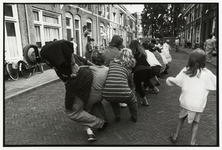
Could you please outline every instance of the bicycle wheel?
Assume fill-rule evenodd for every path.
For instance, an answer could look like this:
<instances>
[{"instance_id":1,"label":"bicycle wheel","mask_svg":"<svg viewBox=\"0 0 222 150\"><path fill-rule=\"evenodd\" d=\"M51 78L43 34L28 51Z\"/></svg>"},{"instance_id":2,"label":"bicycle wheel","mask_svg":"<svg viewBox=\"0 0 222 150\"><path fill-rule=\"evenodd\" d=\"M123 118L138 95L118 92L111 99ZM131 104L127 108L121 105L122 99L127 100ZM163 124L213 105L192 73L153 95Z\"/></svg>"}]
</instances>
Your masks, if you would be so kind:
<instances>
[{"instance_id":1,"label":"bicycle wheel","mask_svg":"<svg viewBox=\"0 0 222 150\"><path fill-rule=\"evenodd\" d=\"M19 78L19 74L18 69L13 69L12 65L13 64L10 63L6 64L6 69L8 74L12 80L18 80Z\"/></svg>"},{"instance_id":2,"label":"bicycle wheel","mask_svg":"<svg viewBox=\"0 0 222 150\"><path fill-rule=\"evenodd\" d=\"M27 78L31 77L33 73L32 68L29 68L28 64L27 64L23 61L19 61L18 64L19 71L23 77Z\"/></svg>"}]
</instances>

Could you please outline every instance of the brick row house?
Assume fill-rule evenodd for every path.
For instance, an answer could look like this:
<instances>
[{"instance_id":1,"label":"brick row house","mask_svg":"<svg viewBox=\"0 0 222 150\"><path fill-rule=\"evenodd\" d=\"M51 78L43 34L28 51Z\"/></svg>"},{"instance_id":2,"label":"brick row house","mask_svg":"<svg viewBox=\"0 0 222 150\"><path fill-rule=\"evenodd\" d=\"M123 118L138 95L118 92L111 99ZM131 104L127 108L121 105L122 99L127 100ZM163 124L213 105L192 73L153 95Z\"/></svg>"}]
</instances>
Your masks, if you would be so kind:
<instances>
[{"instance_id":1,"label":"brick row house","mask_svg":"<svg viewBox=\"0 0 222 150\"><path fill-rule=\"evenodd\" d=\"M40 51L43 46L55 39L59 40L61 39L70 40L73 36L78 44L76 54L85 57L85 46L89 37L95 39L94 45L96 45L100 48L106 47L110 42L113 35L119 35L123 37L125 47L129 44L131 40L135 38L136 32L136 19L123 5L115 4L46 4L27 4L23 3L17 4L4 3L4 28L5 32L4 37L4 41L5 59L9 61L16 61L24 59L23 48L28 44L33 44L37 46ZM30 50L27 54L29 58L34 51L30 49Z\"/></svg>"},{"instance_id":2,"label":"brick row house","mask_svg":"<svg viewBox=\"0 0 222 150\"><path fill-rule=\"evenodd\" d=\"M214 32L216 37L218 38L218 4L216 3L209 3L211 4L205 3L200 3L202 4L195 3L197 4L182 4L184 5L184 9L182 17L184 18L184 25L183 29L181 33L181 37L182 37L191 45L188 45L192 48L201 47L203 47L203 43L205 42L208 37L208 35Z\"/></svg>"}]
</instances>

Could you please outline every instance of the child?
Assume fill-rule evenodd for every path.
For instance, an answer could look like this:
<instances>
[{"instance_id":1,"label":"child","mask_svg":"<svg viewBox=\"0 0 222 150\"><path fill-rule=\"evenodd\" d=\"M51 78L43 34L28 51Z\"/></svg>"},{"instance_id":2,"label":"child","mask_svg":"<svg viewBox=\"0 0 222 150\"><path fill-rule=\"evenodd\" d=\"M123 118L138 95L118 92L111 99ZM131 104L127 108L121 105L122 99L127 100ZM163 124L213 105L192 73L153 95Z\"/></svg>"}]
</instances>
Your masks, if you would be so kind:
<instances>
[{"instance_id":1,"label":"child","mask_svg":"<svg viewBox=\"0 0 222 150\"><path fill-rule=\"evenodd\" d=\"M116 122L119 122L121 117L120 107L119 103L126 103L128 106L131 115L131 119L133 122L137 122L138 109L137 102L135 95L130 88L131 75L132 69L135 65L136 62L134 58L130 49L126 48L125 48L120 51L120 53L110 62L109 69L105 84L103 88L102 93L103 98L111 104L115 117Z\"/></svg>"},{"instance_id":2,"label":"child","mask_svg":"<svg viewBox=\"0 0 222 150\"><path fill-rule=\"evenodd\" d=\"M196 142L196 136L199 124L199 121L202 113L206 105L207 100L207 96L210 90L211 91L216 90L216 77L211 71L206 68L205 67L205 63L206 57L205 52L201 49L198 48L191 53L189 59L187 66L181 70L179 74L174 78L172 77L167 78L166 82L169 86L173 86L174 84L179 86L182 88L182 92L179 99L180 103L181 109L179 116L179 120L177 125L176 132L170 136L171 141L174 143L176 142L179 134L180 129L181 129L185 119L188 118L188 123L191 124L192 122L191 135L191 145L197 145Z\"/></svg>"}]
</instances>

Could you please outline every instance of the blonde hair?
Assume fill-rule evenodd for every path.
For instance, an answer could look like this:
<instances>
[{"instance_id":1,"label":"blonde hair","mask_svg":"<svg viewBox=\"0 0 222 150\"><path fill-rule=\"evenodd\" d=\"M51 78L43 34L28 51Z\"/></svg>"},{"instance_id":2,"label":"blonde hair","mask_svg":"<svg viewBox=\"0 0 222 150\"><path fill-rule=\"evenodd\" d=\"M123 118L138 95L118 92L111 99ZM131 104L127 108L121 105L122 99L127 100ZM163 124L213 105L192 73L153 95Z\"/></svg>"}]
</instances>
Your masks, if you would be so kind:
<instances>
[{"instance_id":1,"label":"blonde hair","mask_svg":"<svg viewBox=\"0 0 222 150\"><path fill-rule=\"evenodd\" d=\"M120 54L115 57L117 58L114 58L114 62L118 62L119 63L123 66L127 68L131 68L130 69L134 67L135 67L136 61L134 58L133 54L132 53L131 49L125 48L123 48L120 52Z\"/></svg>"}]
</instances>

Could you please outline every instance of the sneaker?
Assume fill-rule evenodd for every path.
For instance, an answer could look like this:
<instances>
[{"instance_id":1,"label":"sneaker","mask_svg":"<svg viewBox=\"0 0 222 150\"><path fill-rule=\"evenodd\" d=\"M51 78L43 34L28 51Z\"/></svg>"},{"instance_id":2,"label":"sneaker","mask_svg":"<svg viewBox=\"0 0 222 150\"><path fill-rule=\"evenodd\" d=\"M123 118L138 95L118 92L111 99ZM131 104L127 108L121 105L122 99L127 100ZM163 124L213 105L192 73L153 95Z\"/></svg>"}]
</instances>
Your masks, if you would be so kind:
<instances>
[{"instance_id":1,"label":"sneaker","mask_svg":"<svg viewBox=\"0 0 222 150\"><path fill-rule=\"evenodd\" d=\"M88 134L88 141L96 141L97 139L95 135L93 134Z\"/></svg>"},{"instance_id":2,"label":"sneaker","mask_svg":"<svg viewBox=\"0 0 222 150\"><path fill-rule=\"evenodd\" d=\"M119 103L120 107L124 108L128 106L127 105L126 103Z\"/></svg>"},{"instance_id":3,"label":"sneaker","mask_svg":"<svg viewBox=\"0 0 222 150\"><path fill-rule=\"evenodd\" d=\"M103 131L109 124L110 123L106 121L102 124L104 125L100 128L98 128L99 131Z\"/></svg>"},{"instance_id":4,"label":"sneaker","mask_svg":"<svg viewBox=\"0 0 222 150\"><path fill-rule=\"evenodd\" d=\"M158 93L159 91L160 90L156 87L152 88L154 89L149 89L149 92L154 93Z\"/></svg>"},{"instance_id":5,"label":"sneaker","mask_svg":"<svg viewBox=\"0 0 222 150\"><path fill-rule=\"evenodd\" d=\"M137 122L137 117L135 117L131 116L131 119L134 123Z\"/></svg>"}]
</instances>

